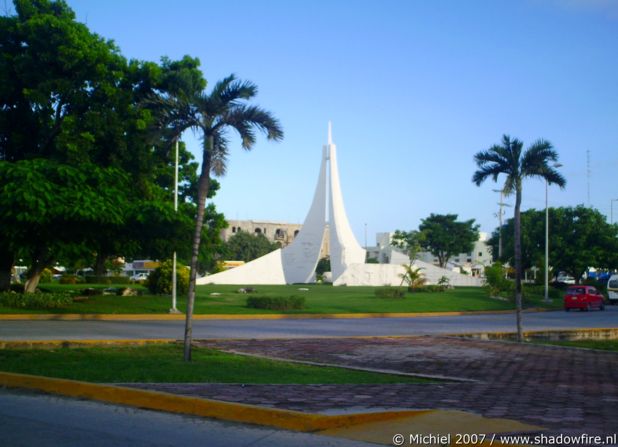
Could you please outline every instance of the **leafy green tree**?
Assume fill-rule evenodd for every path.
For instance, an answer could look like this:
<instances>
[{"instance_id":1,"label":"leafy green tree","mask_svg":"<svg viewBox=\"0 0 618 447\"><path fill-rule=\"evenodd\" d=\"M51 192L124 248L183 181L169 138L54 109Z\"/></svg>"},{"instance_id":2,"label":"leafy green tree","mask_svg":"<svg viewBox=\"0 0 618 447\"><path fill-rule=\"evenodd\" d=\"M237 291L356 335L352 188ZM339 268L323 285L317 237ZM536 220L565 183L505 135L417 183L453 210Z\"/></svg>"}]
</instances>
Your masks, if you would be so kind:
<instances>
[{"instance_id":1,"label":"leafy green tree","mask_svg":"<svg viewBox=\"0 0 618 447\"><path fill-rule=\"evenodd\" d=\"M231 236L228 241L223 244L222 249L222 255L225 259L249 262L257 258L265 255L281 247L278 242L271 242L262 234L252 234L248 232L240 231Z\"/></svg>"},{"instance_id":2,"label":"leafy green tree","mask_svg":"<svg viewBox=\"0 0 618 447\"><path fill-rule=\"evenodd\" d=\"M178 137L185 129L192 129L201 133L203 144L201 170L198 181L197 213L193 235L190 283L189 287L185 331L184 357L186 361L191 361L192 319L199 252L205 209L205 202L208 195L211 174L221 175L225 173L229 151L229 140L227 134L229 129L235 130L241 138L241 146L248 151L254 146L256 140L255 129L265 133L268 139L279 140L283 138L283 132L278 121L268 112L256 106L249 105L245 102L252 99L257 95L257 87L251 83L238 80L232 75L216 83L210 94L204 91L203 86L191 79L187 79L179 85L178 91L169 95L160 95L149 103L155 111L159 121L159 127Z\"/></svg>"},{"instance_id":3,"label":"leafy green tree","mask_svg":"<svg viewBox=\"0 0 618 447\"><path fill-rule=\"evenodd\" d=\"M618 268L618 226L609 224L605 216L595 209L580 205L576 207L549 208L549 263L555 272L562 271L566 272L578 281L589 267L610 271ZM522 253L522 267L526 269L544 264L545 231L545 211L532 209L521 213ZM514 256L513 234L514 220L510 219L503 225L503 260L512 264ZM493 245L497 244L498 233L496 229L489 242Z\"/></svg>"},{"instance_id":4,"label":"leafy green tree","mask_svg":"<svg viewBox=\"0 0 618 447\"><path fill-rule=\"evenodd\" d=\"M551 184L556 184L562 188L566 185L566 179L549 164L558 161L558 155L549 141L539 140L531 145L527 150L523 151L523 143L504 134L502 144L492 146L486 150L479 152L473 157L478 168L473 175L472 181L478 186L490 177L496 182L501 174L506 176L503 188L505 195L515 194L514 219L514 254L516 275L515 286L517 337L518 341L523 342L523 335L521 318L522 304L522 279L523 273L521 243L521 215L522 185L524 179L532 177L540 178Z\"/></svg>"},{"instance_id":5,"label":"leafy green tree","mask_svg":"<svg viewBox=\"0 0 618 447\"><path fill-rule=\"evenodd\" d=\"M540 266L544 264L545 231L545 212L537 210L532 209L521 212L521 239L522 269L527 270L536 266ZM498 260L498 247L500 235L498 227L487 242L492 248L494 259L510 265L514 265L514 219L510 218L504 223L502 229L502 258ZM552 230L549 237L553 237ZM550 215L553 211L550 208Z\"/></svg>"},{"instance_id":6,"label":"leafy green tree","mask_svg":"<svg viewBox=\"0 0 618 447\"><path fill-rule=\"evenodd\" d=\"M86 26L75 21L74 14L65 2L49 0L15 0L15 16L0 17L0 163L13 164L25 177L17 178L11 173L14 169L6 165L1 168L0 190L27 199L17 207L19 215L7 209L12 198L3 194L0 198L2 233L0 237L0 289L8 288L11 268L17 257L31 261L28 289L35 287L41 266L59 260L88 259L95 253L94 269L102 274L107 259L119 256L165 257L174 250L190 258L191 230L197 203L197 165L181 143L180 148L180 210L174 214L172 207L173 173L172 141L169 135L160 135L155 140L149 131L153 113L140 105L154 94L169 95L178 91L179 86L191 82L203 88L205 84L196 60L186 57L179 61L163 60L161 66L151 62L127 61L113 44L90 32ZM102 188L106 187L115 196L106 202L107 207L89 208L90 196L79 196L97 183ZM208 220L220 222L214 207ZM53 186L50 197L39 195ZM62 197L74 197L75 201L57 200ZM215 182L209 186L212 193L218 187ZM49 180L42 177L41 172L50 173ZM34 180L32 184L23 181L31 176ZM53 214L64 219L48 219Z\"/></svg>"},{"instance_id":7,"label":"leafy green tree","mask_svg":"<svg viewBox=\"0 0 618 447\"><path fill-rule=\"evenodd\" d=\"M399 230L396 230L391 239L391 245L405 252L408 256L410 260L410 265L412 264L417 255L421 251L424 238L424 234L418 231L413 230L408 232Z\"/></svg>"},{"instance_id":8,"label":"leafy green tree","mask_svg":"<svg viewBox=\"0 0 618 447\"><path fill-rule=\"evenodd\" d=\"M618 225L608 223L605 216L595 209L581 205L574 207L558 208L551 210L550 219L551 230L550 235L550 262L555 271L565 271L579 282L583 275L589 267L595 267L602 270L613 270L618 268Z\"/></svg>"},{"instance_id":9,"label":"leafy green tree","mask_svg":"<svg viewBox=\"0 0 618 447\"><path fill-rule=\"evenodd\" d=\"M478 239L479 235L478 229L480 225L475 225L474 219L461 222L457 222L457 215L453 214L440 215L431 213L430 216L422 220L418 230L423 234L421 246L438 258L440 267L445 267L451 257L460 253L466 253L472 251L474 244Z\"/></svg>"},{"instance_id":10,"label":"leafy green tree","mask_svg":"<svg viewBox=\"0 0 618 447\"><path fill-rule=\"evenodd\" d=\"M123 221L125 193L128 188L126 175L120 171L112 168L103 169L95 165L83 165L78 168L43 159L10 162L0 161L0 183L2 190L0 197L0 225L3 229L3 236L9 240L13 250L29 261L30 268L25 288L25 292L32 292L36 289L41 273L67 250L86 251L87 247L82 244L68 244L77 240L86 240L88 233L95 232L98 225L117 225Z\"/></svg>"}]
</instances>

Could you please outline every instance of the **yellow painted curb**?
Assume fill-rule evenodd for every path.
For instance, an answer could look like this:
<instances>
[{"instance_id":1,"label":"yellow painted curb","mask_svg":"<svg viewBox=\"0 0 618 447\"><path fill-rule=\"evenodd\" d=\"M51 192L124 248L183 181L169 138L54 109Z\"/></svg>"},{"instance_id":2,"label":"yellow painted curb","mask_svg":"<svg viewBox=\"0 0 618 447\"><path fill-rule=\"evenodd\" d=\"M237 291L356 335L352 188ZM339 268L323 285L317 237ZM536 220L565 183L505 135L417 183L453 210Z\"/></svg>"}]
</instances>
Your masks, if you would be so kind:
<instances>
[{"instance_id":1,"label":"yellow painted curb","mask_svg":"<svg viewBox=\"0 0 618 447\"><path fill-rule=\"evenodd\" d=\"M313 432L353 426L363 424L414 417L429 413L434 410L412 410L342 415L324 415L261 407L253 405L226 402L209 399L181 396L169 393L77 381L14 373L0 372L0 384L8 387L32 389L71 397L84 398L105 402L161 411L193 415L229 421L269 426L283 429L306 432Z\"/></svg>"},{"instance_id":2,"label":"yellow painted curb","mask_svg":"<svg viewBox=\"0 0 618 447\"><path fill-rule=\"evenodd\" d=\"M496 310L494 311L459 311L437 312L377 313L349 313L327 314L237 314L198 314L193 316L193 320L270 320L293 319L354 319L377 318L410 318L444 316L478 315L493 314L507 314L514 313L514 310ZM138 321L142 320L159 321L184 321L186 317L182 314L0 314L0 320L47 320L70 321L80 320L119 321ZM526 309L526 312L545 312L549 309Z\"/></svg>"}]
</instances>

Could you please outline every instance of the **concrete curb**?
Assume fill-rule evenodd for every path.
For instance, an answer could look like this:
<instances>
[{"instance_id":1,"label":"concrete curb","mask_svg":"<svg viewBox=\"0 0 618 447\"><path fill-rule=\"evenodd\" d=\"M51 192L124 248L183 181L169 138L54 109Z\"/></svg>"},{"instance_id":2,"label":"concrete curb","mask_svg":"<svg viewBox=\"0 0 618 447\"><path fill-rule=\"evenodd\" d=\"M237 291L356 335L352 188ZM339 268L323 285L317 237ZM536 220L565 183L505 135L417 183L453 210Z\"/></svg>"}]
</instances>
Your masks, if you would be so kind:
<instances>
[{"instance_id":1,"label":"concrete curb","mask_svg":"<svg viewBox=\"0 0 618 447\"><path fill-rule=\"evenodd\" d=\"M271 320L294 319L355 319L378 318L413 318L447 316L506 314L514 314L515 310L497 310L493 311L464 311L430 312L384 313L351 313L329 314L222 314L193 315L193 320ZM0 314L0 321L21 320L43 320L76 321L80 320L89 321L93 320L100 321L184 321L186 317L182 314ZM535 308L525 309L525 313L554 311L553 309Z\"/></svg>"},{"instance_id":2,"label":"concrete curb","mask_svg":"<svg viewBox=\"0 0 618 447\"><path fill-rule=\"evenodd\" d=\"M23 374L0 372L0 384L9 387L35 390L72 397L89 399L104 402L161 411L199 416L222 420L268 426L282 429L305 432L313 432L354 426L362 424L408 418L434 412L434 410L413 410L360 413L344 415L325 415L278 409L183 396L157 391L140 390L132 388Z\"/></svg>"}]
</instances>

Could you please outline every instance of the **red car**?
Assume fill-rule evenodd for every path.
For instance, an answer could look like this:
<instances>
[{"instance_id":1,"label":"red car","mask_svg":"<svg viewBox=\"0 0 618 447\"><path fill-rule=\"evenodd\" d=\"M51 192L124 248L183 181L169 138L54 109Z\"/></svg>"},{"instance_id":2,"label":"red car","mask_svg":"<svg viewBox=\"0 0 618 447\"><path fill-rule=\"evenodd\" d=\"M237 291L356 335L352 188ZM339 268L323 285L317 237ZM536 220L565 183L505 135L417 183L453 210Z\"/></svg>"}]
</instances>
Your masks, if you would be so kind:
<instances>
[{"instance_id":1,"label":"red car","mask_svg":"<svg viewBox=\"0 0 618 447\"><path fill-rule=\"evenodd\" d=\"M571 309L590 310L595 309L604 310L604 297L595 287L584 285L574 285L567 288L564 298L564 307L565 311L570 311Z\"/></svg>"}]
</instances>

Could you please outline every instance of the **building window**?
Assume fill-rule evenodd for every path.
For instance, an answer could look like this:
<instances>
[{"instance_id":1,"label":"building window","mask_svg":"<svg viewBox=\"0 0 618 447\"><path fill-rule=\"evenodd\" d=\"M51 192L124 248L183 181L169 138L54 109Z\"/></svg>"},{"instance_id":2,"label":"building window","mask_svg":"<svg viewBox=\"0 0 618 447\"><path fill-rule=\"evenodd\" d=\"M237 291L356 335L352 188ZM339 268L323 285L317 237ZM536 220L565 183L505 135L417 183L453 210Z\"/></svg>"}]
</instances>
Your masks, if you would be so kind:
<instances>
[{"instance_id":1,"label":"building window","mask_svg":"<svg viewBox=\"0 0 618 447\"><path fill-rule=\"evenodd\" d=\"M298 235L300 230L295 230L294 234L294 238L295 237Z\"/></svg>"},{"instance_id":2,"label":"building window","mask_svg":"<svg viewBox=\"0 0 618 447\"><path fill-rule=\"evenodd\" d=\"M236 227L234 227L236 226L232 227L232 233L236 233Z\"/></svg>"},{"instance_id":3,"label":"building window","mask_svg":"<svg viewBox=\"0 0 618 447\"><path fill-rule=\"evenodd\" d=\"M478 252L478 257L482 257L483 255L483 253L482 252Z\"/></svg>"},{"instance_id":4,"label":"building window","mask_svg":"<svg viewBox=\"0 0 618 447\"><path fill-rule=\"evenodd\" d=\"M257 234L261 234L262 232L263 231L259 228L257 228L253 231Z\"/></svg>"},{"instance_id":5,"label":"building window","mask_svg":"<svg viewBox=\"0 0 618 447\"><path fill-rule=\"evenodd\" d=\"M285 235L285 231L280 228L277 228L275 232L275 239L280 240L280 239L284 239Z\"/></svg>"},{"instance_id":6,"label":"building window","mask_svg":"<svg viewBox=\"0 0 618 447\"><path fill-rule=\"evenodd\" d=\"M467 258L467 262L472 262L472 258Z\"/></svg>"}]
</instances>

